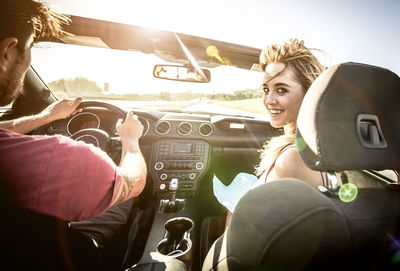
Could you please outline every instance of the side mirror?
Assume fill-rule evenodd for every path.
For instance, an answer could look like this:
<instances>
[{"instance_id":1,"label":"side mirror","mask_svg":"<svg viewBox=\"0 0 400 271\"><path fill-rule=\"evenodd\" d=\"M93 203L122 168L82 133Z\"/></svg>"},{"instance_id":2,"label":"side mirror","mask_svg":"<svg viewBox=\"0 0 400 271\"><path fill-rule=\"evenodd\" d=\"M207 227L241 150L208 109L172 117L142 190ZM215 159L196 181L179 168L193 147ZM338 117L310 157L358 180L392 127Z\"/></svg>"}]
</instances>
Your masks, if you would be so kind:
<instances>
[{"instance_id":1,"label":"side mirror","mask_svg":"<svg viewBox=\"0 0 400 271\"><path fill-rule=\"evenodd\" d=\"M153 76L157 78L171 80L187 82L208 83L211 79L210 71L206 69L201 69L202 74L195 69L191 67L175 65L155 65L153 71Z\"/></svg>"}]
</instances>

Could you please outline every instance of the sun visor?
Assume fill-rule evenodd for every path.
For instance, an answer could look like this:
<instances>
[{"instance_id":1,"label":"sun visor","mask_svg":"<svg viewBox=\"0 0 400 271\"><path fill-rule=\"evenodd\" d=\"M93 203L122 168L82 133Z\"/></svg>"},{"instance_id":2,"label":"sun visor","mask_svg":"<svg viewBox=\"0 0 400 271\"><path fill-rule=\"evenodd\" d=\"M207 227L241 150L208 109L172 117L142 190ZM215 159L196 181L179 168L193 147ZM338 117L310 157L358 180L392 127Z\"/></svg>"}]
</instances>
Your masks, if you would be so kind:
<instances>
[{"instance_id":1,"label":"sun visor","mask_svg":"<svg viewBox=\"0 0 400 271\"><path fill-rule=\"evenodd\" d=\"M109 48L105 42L100 38L96 37L80 36L72 35L66 35L60 38L60 39L64 42L68 44L75 44L85 46L89 46L103 48Z\"/></svg>"}]
</instances>

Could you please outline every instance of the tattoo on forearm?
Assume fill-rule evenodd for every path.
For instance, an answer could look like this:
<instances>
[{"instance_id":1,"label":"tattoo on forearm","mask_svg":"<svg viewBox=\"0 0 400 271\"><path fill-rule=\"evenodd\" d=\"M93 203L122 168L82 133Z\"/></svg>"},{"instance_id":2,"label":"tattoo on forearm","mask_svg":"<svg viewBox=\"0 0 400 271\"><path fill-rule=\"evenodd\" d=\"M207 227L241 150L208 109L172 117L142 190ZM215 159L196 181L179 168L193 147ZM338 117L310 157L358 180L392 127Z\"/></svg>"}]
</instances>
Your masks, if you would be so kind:
<instances>
[{"instance_id":1,"label":"tattoo on forearm","mask_svg":"<svg viewBox=\"0 0 400 271\"><path fill-rule=\"evenodd\" d=\"M123 202L124 201L129 197L133 189L133 180L130 179L129 176L125 175L122 175L119 183L114 194L113 201L112 199L113 204L111 205L116 205Z\"/></svg>"},{"instance_id":2,"label":"tattoo on forearm","mask_svg":"<svg viewBox=\"0 0 400 271\"><path fill-rule=\"evenodd\" d=\"M134 192L135 185L138 181L126 174L122 174L120 181L117 187L112 200L112 205L116 205L119 204L132 197L132 193ZM140 178L141 174L138 174L140 175L136 178Z\"/></svg>"}]
</instances>

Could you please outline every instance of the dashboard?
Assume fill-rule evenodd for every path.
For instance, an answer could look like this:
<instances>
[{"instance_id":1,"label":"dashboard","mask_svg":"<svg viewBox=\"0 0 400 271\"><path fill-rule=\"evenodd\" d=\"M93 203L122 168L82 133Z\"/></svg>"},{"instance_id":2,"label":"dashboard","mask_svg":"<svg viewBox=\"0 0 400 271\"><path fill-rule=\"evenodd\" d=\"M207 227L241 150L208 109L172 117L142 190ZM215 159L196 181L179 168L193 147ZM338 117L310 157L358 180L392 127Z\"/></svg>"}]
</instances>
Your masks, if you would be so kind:
<instances>
[{"instance_id":1,"label":"dashboard","mask_svg":"<svg viewBox=\"0 0 400 271\"><path fill-rule=\"evenodd\" d=\"M184 198L190 198L195 196L201 179L204 175L209 163L210 146L205 140L187 139L162 139L153 144L151 156L149 164L151 177L155 182L155 190L160 196L162 198L167 197L164 194L168 193L168 184L173 179L177 179L179 182L179 189Z\"/></svg>"},{"instance_id":2,"label":"dashboard","mask_svg":"<svg viewBox=\"0 0 400 271\"><path fill-rule=\"evenodd\" d=\"M168 198L168 185L172 179L178 179L179 183L178 193L181 198L194 198L198 193L201 182L208 173L214 174L230 179L236 171L245 171L250 168L254 168L254 164L259 158L258 150L262 148L263 143L271 137L282 132L271 127L269 122L245 117L181 113L134 110L144 127L144 131L139 143L148 167L148 176L152 181L155 195L159 198ZM85 129L99 129L106 132L110 138L118 138L115 125L122 115L104 108L89 107L72 117L62 120L58 120L36 130L36 134L72 136ZM118 165L120 156L113 156L109 154Z\"/></svg>"}]
</instances>

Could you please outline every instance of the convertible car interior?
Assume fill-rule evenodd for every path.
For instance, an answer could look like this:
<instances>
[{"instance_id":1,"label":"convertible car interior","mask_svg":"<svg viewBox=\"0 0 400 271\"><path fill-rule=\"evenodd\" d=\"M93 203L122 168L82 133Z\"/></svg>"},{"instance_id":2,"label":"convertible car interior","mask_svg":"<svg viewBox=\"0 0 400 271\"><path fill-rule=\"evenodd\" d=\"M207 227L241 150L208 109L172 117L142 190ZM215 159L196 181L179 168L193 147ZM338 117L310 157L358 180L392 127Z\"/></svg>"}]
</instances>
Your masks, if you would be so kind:
<instances>
[{"instance_id":1,"label":"convertible car interior","mask_svg":"<svg viewBox=\"0 0 400 271\"><path fill-rule=\"evenodd\" d=\"M400 193L398 181L394 182L374 174L378 170L399 168L400 145L399 147L400 129L395 120L400 116L400 111L396 104L400 97L400 81L397 75L385 69L356 63L345 63L328 69L314 82L304 98L298 119L297 136L297 147L304 162L312 169L327 172L331 185L318 191L298 180L292 179L284 179L264 185L247 193L240 201L232 217L231 223L227 230L212 246L201 270L397 270L400 266L395 260L398 254L400 231ZM348 200L353 193L357 193L353 200ZM357 188L352 190L352 185Z\"/></svg>"},{"instance_id":2,"label":"convertible car interior","mask_svg":"<svg viewBox=\"0 0 400 271\"><path fill-rule=\"evenodd\" d=\"M133 110L145 128L139 145L149 167L145 191L133 202L128 241L122 237L117 241L125 243L125 251L116 250L112 244L104 251L99 251L94 241L68 227L68 222L2 204L1 242L0 251L3 266L12 266L14 270L126 270L133 271L158 270L400 270L400 188L398 172L400 168L400 79L397 74L383 68L356 63L344 63L329 68L315 81L306 95L299 114L296 145L304 162L312 169L327 173L331 185L317 190L296 179L284 179L263 185L246 193L235 209L229 227L225 230L226 210L214 196L212 179L215 174L226 186L240 172L253 173L259 158L259 151L265 141L283 132L273 128L267 120L232 114L208 114L206 110L196 113L173 109L165 110L142 108L129 108L98 100L83 100L81 112L72 117L52 122L33 131L37 135L63 135L100 147L118 164L121 153L121 143L115 129L116 120L125 117L127 110ZM155 55L169 62L210 69L213 81L212 69L222 64L206 52L211 43L218 48L220 55L229 60L229 65L249 70L256 69L260 50L255 48L165 31L147 31L143 28L75 16L71 16L71 23L65 30L72 34L49 42L111 48L118 50L133 50ZM37 113L57 99L32 66L26 76L23 90L11 107L2 111L1 120Z\"/></svg>"}]
</instances>

